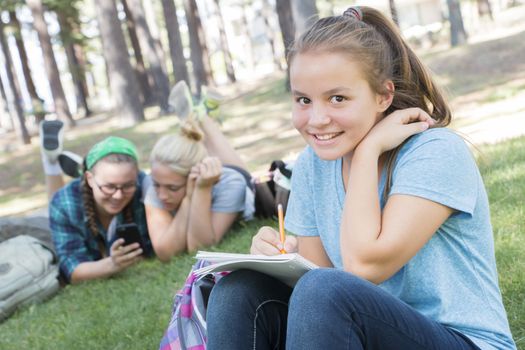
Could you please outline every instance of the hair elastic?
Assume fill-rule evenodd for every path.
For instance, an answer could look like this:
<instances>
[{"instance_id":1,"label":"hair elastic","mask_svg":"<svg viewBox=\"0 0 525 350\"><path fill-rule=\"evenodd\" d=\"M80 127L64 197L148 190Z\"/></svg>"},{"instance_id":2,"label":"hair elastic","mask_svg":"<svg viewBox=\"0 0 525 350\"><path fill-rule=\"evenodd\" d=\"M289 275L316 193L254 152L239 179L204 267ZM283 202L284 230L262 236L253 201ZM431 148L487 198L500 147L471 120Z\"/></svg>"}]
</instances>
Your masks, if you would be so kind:
<instances>
[{"instance_id":1,"label":"hair elastic","mask_svg":"<svg viewBox=\"0 0 525 350\"><path fill-rule=\"evenodd\" d=\"M361 21L363 17L360 7L356 6L352 7L350 7L346 10L343 12L343 16L346 16L354 18L358 20L359 21Z\"/></svg>"}]
</instances>

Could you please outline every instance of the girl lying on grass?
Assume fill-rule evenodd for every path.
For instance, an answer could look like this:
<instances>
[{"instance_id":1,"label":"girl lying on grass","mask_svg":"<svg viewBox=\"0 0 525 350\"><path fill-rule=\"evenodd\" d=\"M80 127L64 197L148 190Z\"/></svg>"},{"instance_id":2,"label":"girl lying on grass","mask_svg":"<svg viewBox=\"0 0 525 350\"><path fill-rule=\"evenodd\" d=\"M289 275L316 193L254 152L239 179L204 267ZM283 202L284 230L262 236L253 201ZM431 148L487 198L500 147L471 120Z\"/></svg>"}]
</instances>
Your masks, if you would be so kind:
<instances>
[{"instance_id":1,"label":"girl lying on grass","mask_svg":"<svg viewBox=\"0 0 525 350\"><path fill-rule=\"evenodd\" d=\"M173 255L183 252L192 251L200 247L217 244L240 216L250 220L254 212L254 195L251 185L251 178L243 161L230 144L220 129L219 125L204 112L193 111L189 108L185 108L190 114L182 117L182 122L178 133L162 137L155 145L150 155L151 173L146 182L145 202L147 221L154 251L160 260L169 261ZM185 84L179 85L173 91L182 89L185 96L190 95ZM191 98L183 103L192 104Z\"/></svg>"},{"instance_id":2,"label":"girl lying on grass","mask_svg":"<svg viewBox=\"0 0 525 350\"><path fill-rule=\"evenodd\" d=\"M83 175L64 186L61 168L57 158L62 152L62 136L63 124L59 121L44 121L41 128L43 162L48 194L51 199L49 205L49 217L52 236L58 257L61 275L66 282L76 283L85 280L108 277L126 269L139 261L143 255L150 255L152 251L147 230L144 207L142 200L142 182L146 175L137 168L138 154L134 145L126 139L115 137L109 137L94 145L85 157ZM115 232L118 224L133 222L137 224L144 245L142 249L137 242L124 246L124 238L117 239Z\"/></svg>"}]
</instances>

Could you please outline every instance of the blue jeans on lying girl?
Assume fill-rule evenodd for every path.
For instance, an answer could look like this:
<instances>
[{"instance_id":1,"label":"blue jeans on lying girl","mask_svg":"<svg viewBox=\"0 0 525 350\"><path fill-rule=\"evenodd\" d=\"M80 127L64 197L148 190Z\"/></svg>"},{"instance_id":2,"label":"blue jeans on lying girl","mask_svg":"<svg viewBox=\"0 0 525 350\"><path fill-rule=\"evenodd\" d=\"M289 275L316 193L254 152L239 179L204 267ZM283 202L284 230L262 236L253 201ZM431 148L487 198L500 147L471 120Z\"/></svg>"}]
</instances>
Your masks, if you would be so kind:
<instances>
[{"instance_id":1,"label":"blue jeans on lying girl","mask_svg":"<svg viewBox=\"0 0 525 350\"><path fill-rule=\"evenodd\" d=\"M236 271L225 277L214 287L210 296L207 314L208 350L226 349L299 349L376 349L380 350L409 349L480 350L467 337L428 318L373 284L351 274L335 269L316 269L303 276L293 290L279 281L261 273L245 270Z\"/></svg>"}]
</instances>

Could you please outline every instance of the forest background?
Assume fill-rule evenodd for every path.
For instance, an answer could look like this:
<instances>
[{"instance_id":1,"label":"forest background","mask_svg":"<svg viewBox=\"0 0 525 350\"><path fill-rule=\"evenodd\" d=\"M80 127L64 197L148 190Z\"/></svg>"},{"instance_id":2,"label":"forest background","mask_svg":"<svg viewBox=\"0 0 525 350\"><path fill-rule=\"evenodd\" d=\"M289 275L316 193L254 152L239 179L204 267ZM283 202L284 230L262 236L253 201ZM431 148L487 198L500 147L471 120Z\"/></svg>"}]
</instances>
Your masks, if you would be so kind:
<instances>
[{"instance_id":1,"label":"forest background","mask_svg":"<svg viewBox=\"0 0 525 350\"><path fill-rule=\"evenodd\" d=\"M450 97L455 118L452 126L473 145L490 197L501 286L513 333L519 349L525 349L525 229L523 200L525 192L525 117L525 6L522 1L492 0L303 1L297 0L176 0L147 1L135 0L0 0L0 218L23 217L45 214L47 201L40 162L38 122L43 119L62 119L68 126L65 139L66 148L82 155L97 141L109 135L125 136L140 146L141 166L147 170L147 158L152 146L160 136L176 129L179 121L166 102L170 87L180 80L188 81L195 96L199 96L203 85L215 86L226 98L222 105L222 128L253 172L263 172L272 159L293 159L305 144L290 123L290 97L286 87L286 48L314 17L340 13L351 4L364 4L377 7L396 20L404 35L434 72ZM173 294L180 287L194 259L185 254L164 265L153 259L113 279L64 288L57 297L43 304L24 308L0 326L0 348L64 349L69 348L155 348L169 319ZM250 237L260 225L274 222L254 221L237 226L224 242L212 249L243 252L248 249Z\"/></svg>"}]
</instances>

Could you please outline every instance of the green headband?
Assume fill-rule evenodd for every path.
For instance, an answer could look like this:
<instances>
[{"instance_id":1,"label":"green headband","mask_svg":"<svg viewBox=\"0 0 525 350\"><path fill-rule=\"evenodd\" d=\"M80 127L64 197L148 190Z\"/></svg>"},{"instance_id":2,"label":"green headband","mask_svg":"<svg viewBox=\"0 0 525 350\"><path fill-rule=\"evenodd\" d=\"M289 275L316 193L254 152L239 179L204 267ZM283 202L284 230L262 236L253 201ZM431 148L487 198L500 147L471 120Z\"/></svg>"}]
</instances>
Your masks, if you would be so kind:
<instances>
[{"instance_id":1,"label":"green headband","mask_svg":"<svg viewBox=\"0 0 525 350\"><path fill-rule=\"evenodd\" d=\"M121 154L128 155L138 162L138 153L136 148L132 142L123 138L111 136L94 145L91 149L87 155L85 159L86 165L86 170L90 170L98 161L110 154Z\"/></svg>"}]
</instances>

